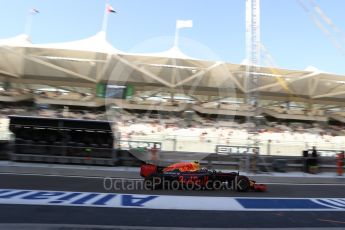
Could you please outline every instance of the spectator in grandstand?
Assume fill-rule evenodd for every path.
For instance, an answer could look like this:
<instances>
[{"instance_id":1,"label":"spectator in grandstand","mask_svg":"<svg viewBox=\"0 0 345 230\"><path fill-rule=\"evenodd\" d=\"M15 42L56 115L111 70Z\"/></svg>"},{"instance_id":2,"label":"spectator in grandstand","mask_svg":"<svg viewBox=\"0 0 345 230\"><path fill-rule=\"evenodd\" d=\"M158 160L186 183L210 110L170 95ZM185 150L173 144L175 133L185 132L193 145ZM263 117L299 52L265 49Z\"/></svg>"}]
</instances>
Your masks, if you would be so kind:
<instances>
[{"instance_id":1,"label":"spectator in grandstand","mask_svg":"<svg viewBox=\"0 0 345 230\"><path fill-rule=\"evenodd\" d=\"M312 152L312 156L313 158L317 158L318 155L317 154L316 146L313 146Z\"/></svg>"},{"instance_id":2,"label":"spectator in grandstand","mask_svg":"<svg viewBox=\"0 0 345 230\"><path fill-rule=\"evenodd\" d=\"M311 156L312 158L310 162L310 168L309 172L313 174L316 174L318 169L318 154L316 148L316 146L313 146L312 152L312 156Z\"/></svg>"},{"instance_id":3,"label":"spectator in grandstand","mask_svg":"<svg viewBox=\"0 0 345 230\"><path fill-rule=\"evenodd\" d=\"M258 166L259 152L257 148L253 148L253 153L251 159L251 171L255 173L258 171Z\"/></svg>"},{"instance_id":4,"label":"spectator in grandstand","mask_svg":"<svg viewBox=\"0 0 345 230\"><path fill-rule=\"evenodd\" d=\"M309 161L308 156L309 158L309 154L308 150L303 150L302 154L303 158L302 157L303 165L303 172L308 173L309 171Z\"/></svg>"}]
</instances>

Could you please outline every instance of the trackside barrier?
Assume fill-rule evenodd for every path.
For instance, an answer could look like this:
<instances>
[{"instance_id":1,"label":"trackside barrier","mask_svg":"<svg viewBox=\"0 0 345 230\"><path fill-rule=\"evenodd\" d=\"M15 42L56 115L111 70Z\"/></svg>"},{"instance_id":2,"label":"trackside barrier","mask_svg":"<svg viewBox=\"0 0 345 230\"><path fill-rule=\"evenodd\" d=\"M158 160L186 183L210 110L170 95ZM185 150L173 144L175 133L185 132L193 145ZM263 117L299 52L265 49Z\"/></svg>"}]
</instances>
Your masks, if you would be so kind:
<instances>
[{"instance_id":1,"label":"trackside barrier","mask_svg":"<svg viewBox=\"0 0 345 230\"><path fill-rule=\"evenodd\" d=\"M95 156L91 157L73 156L75 157L58 155L36 154L26 154L14 152L10 153L10 160L16 161L35 162L52 163L75 164L102 165L137 166L141 165L143 161L133 156L129 150L117 150L113 152L113 157L109 158L99 158ZM199 160L203 167L218 169L224 169L246 171L249 155L239 154L225 155L213 154L215 153L209 155L201 160ZM284 157L280 156L260 156L263 160L256 164L261 171L278 171L280 172L303 171L303 161L302 157L298 157L288 156ZM337 165L337 159L334 157L319 157L319 172L332 172L336 173L339 168ZM168 151L169 156L173 155L174 157L164 157L164 161L165 165L176 162L182 159L178 156L187 154L191 157L183 159L188 160L196 160L192 157L194 153L188 152L174 152L174 154ZM276 161L284 161L284 170L281 168L276 166ZM161 151L158 153L160 157L164 155L168 152Z\"/></svg>"},{"instance_id":2,"label":"trackside barrier","mask_svg":"<svg viewBox=\"0 0 345 230\"><path fill-rule=\"evenodd\" d=\"M0 142L0 160L7 160L9 159L8 154L10 151L10 146L9 142Z\"/></svg>"},{"instance_id":3,"label":"trackside barrier","mask_svg":"<svg viewBox=\"0 0 345 230\"><path fill-rule=\"evenodd\" d=\"M26 154L12 153L10 154L11 160L15 161L34 162L52 163L73 164L103 165L134 166L139 166L144 162L134 157L128 150L119 150L115 153L115 160L94 157L90 158L84 157L69 157L49 155ZM246 157L245 155L240 155L222 156L215 154L210 154L199 162L205 167L216 169L224 169L245 171ZM280 156L265 156L265 163L258 163L258 167L261 167L265 170L282 172L283 171L289 172L296 171L300 172L303 171L303 162L301 158L297 157L287 157L283 158ZM336 157L319 157L319 172L337 172ZM285 170L280 170L280 168L275 167L274 162L277 160L285 160ZM173 159L164 159L165 164L176 163L178 161L178 155L184 152L177 152L177 157ZM165 155L164 151L158 154ZM192 157L185 160L194 160Z\"/></svg>"},{"instance_id":4,"label":"trackside barrier","mask_svg":"<svg viewBox=\"0 0 345 230\"><path fill-rule=\"evenodd\" d=\"M206 157L199 161L203 167L207 167L213 169L224 169L246 171L247 159L252 155L248 154L240 154L222 155L213 153L206 156ZM301 172L303 169L303 161L302 157L286 156L287 157L277 156L260 156L260 159L257 164L259 171L268 171L289 172L296 171ZM170 152L160 151L159 154L160 158L163 159L164 165L175 163L182 160L181 156L184 156L183 160L190 161L196 160L193 158L193 154L198 154L200 153L182 152ZM336 157L319 157L319 172L336 172ZM129 151L125 150L121 150L121 154L126 153L126 166L135 166L140 165L142 161L135 158ZM275 169L273 164L278 161L284 161L284 171L279 167ZM184 157L188 154L188 158ZM162 157L164 156L171 156L169 157Z\"/></svg>"},{"instance_id":5,"label":"trackside barrier","mask_svg":"<svg viewBox=\"0 0 345 230\"><path fill-rule=\"evenodd\" d=\"M117 144L117 149L119 164L123 165L124 166L140 165L144 162L158 161L158 155L162 148L162 143L160 142L140 141L124 140L120 140L116 142Z\"/></svg>"},{"instance_id":6,"label":"trackside barrier","mask_svg":"<svg viewBox=\"0 0 345 230\"><path fill-rule=\"evenodd\" d=\"M234 154L226 156L223 156L215 154L211 154L205 158L204 161L205 164L210 165L215 168L232 169L240 170L245 171L245 163L248 158L248 155L238 154ZM259 156L262 160L258 162L258 167L261 167L263 172L266 167L270 171L280 171L278 167L276 170L274 170L274 166L275 162L284 161L285 169L284 171L303 171L303 161L302 157L288 156L284 157L280 156ZM336 172L337 167L336 162L336 157L319 157L319 172Z\"/></svg>"}]
</instances>

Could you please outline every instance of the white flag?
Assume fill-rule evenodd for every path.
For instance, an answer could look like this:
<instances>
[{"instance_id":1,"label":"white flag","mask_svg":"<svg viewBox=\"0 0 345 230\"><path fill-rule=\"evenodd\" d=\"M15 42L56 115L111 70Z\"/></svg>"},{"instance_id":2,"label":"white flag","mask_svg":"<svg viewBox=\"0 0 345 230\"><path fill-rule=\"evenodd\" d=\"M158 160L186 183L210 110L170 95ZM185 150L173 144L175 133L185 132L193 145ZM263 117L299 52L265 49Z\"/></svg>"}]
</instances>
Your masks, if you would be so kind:
<instances>
[{"instance_id":1,"label":"white flag","mask_svg":"<svg viewBox=\"0 0 345 230\"><path fill-rule=\"evenodd\" d=\"M193 21L191 20L177 20L176 24L176 28L178 29L183 28L189 28L193 27Z\"/></svg>"}]
</instances>

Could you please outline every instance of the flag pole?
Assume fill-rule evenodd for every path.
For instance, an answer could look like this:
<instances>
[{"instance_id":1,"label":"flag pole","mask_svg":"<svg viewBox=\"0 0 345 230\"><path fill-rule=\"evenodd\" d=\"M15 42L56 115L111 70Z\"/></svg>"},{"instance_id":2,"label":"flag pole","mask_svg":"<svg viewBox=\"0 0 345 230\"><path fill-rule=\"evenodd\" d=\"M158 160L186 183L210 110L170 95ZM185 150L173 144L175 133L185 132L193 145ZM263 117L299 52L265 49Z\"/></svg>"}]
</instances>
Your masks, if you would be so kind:
<instances>
[{"instance_id":1,"label":"flag pole","mask_svg":"<svg viewBox=\"0 0 345 230\"><path fill-rule=\"evenodd\" d=\"M174 43L174 47L178 47L179 43L178 45L179 39L179 28L177 27L177 23L176 25L175 32Z\"/></svg>"},{"instance_id":2,"label":"flag pole","mask_svg":"<svg viewBox=\"0 0 345 230\"><path fill-rule=\"evenodd\" d=\"M25 26L25 31L24 31L26 35L30 37L30 35L32 27L33 15L31 10L29 10Z\"/></svg>"},{"instance_id":3,"label":"flag pole","mask_svg":"<svg viewBox=\"0 0 345 230\"><path fill-rule=\"evenodd\" d=\"M106 35L107 26L108 22L108 18L109 14L107 10L107 7L109 3L108 2L107 0L106 2L104 12L103 20L102 25L102 30Z\"/></svg>"}]
</instances>

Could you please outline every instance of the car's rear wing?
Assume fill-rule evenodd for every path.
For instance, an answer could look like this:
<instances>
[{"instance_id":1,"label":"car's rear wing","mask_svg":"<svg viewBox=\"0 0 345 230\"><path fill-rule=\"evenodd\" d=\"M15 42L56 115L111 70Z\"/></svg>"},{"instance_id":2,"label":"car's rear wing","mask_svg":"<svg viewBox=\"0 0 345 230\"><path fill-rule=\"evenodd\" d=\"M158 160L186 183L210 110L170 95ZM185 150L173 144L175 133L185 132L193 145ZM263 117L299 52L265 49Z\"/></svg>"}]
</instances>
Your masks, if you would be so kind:
<instances>
[{"instance_id":1,"label":"car's rear wing","mask_svg":"<svg viewBox=\"0 0 345 230\"><path fill-rule=\"evenodd\" d=\"M141 176L145 178L149 176L154 173L161 173L163 171L164 167L157 166L152 164L147 164L145 163L141 165L140 174Z\"/></svg>"}]
</instances>

